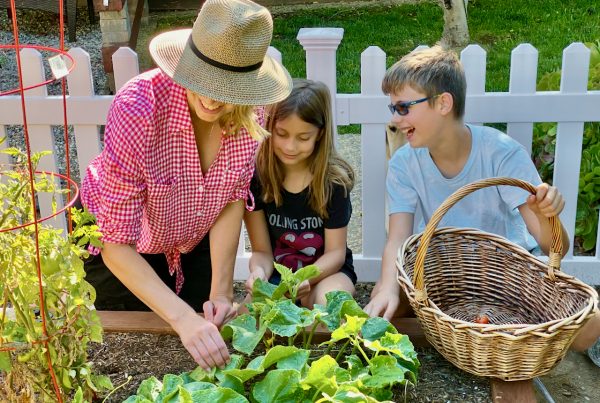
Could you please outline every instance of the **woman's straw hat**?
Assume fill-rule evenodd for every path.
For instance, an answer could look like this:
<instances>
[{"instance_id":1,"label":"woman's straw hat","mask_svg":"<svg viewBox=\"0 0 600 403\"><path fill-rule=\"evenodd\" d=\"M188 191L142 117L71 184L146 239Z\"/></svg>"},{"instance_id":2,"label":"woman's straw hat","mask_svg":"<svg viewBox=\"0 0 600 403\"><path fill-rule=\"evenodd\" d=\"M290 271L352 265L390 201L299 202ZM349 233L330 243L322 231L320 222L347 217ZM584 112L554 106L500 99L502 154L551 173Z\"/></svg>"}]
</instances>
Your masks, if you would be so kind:
<instances>
[{"instance_id":1,"label":"woman's straw hat","mask_svg":"<svg viewBox=\"0 0 600 403\"><path fill-rule=\"evenodd\" d=\"M291 77L284 67L266 54L272 38L273 23L270 13L266 8L248 0L207 0L201 9L192 29L175 30L160 34L153 39L149 46L151 56L157 65L177 83L194 92L212 99L230 104L245 105L262 105L271 104L285 99L291 91L292 85Z\"/></svg>"}]
</instances>

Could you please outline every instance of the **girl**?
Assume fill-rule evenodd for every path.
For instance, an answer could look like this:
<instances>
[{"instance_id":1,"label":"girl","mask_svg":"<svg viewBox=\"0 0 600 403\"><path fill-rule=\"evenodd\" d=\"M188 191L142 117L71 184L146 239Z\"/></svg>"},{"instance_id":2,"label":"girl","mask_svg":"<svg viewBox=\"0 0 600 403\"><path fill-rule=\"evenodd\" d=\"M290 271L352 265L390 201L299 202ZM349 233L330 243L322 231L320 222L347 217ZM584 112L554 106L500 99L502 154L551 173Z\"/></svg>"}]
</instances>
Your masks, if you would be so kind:
<instances>
[{"instance_id":1,"label":"girl","mask_svg":"<svg viewBox=\"0 0 600 403\"><path fill-rule=\"evenodd\" d=\"M246 284L247 291L251 292L254 281L258 278L277 284L280 280L279 273L273 269L273 260L294 270L315 263L321 272L318 277L305 282L300 288L298 296L303 306L312 307L314 303L325 304L325 293L335 290L343 290L353 293L357 278L353 267L352 254L347 245L347 227L351 214L350 192L354 184L354 174L352 168L335 152L329 90L324 83L308 80L295 80L292 92L288 98L276 104L268 111L267 128L273 135L261 144L258 152L256 170L251 187L256 206L253 212L245 212L245 221L252 247L252 254L249 265L250 274Z\"/></svg>"}]
</instances>

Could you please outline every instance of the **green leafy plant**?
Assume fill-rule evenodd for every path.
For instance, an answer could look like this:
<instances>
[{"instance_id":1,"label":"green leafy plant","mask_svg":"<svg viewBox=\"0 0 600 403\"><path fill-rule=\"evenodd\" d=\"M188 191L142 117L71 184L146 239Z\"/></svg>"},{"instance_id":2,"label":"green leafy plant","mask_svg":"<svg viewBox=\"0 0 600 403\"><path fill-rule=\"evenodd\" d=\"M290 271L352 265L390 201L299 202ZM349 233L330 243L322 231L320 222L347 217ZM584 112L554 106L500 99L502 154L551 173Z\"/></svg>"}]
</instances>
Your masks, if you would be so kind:
<instances>
[{"instance_id":1,"label":"green leafy plant","mask_svg":"<svg viewBox=\"0 0 600 403\"><path fill-rule=\"evenodd\" d=\"M144 380L138 388L137 394L129 397L126 403L207 401L226 402L370 402L388 401L393 397L392 386L415 384L420 364L413 346L407 336L398 333L394 326L382 318L369 318L348 292L336 291L328 293L326 306L317 305L311 310L293 304L300 283L319 274L318 267L311 265L294 272L284 266L275 265L282 278L280 284L275 285L259 280L254 283L252 303L247 304L250 313L240 315L224 326L222 334L238 352L231 355L231 361L224 369L213 369L208 372L199 367L193 371L178 375L166 374L161 381L154 377ZM327 328L331 333L330 339L315 347L311 343L318 326ZM257 353L256 348L263 341L264 354Z\"/></svg>"},{"instance_id":2,"label":"green leafy plant","mask_svg":"<svg viewBox=\"0 0 600 403\"><path fill-rule=\"evenodd\" d=\"M9 148L2 151L14 157L15 163L10 170L0 173L0 198L2 205L0 220L0 252L0 401L17 401L56 402L55 381L62 397L69 396L76 402L91 401L97 392L113 388L108 377L94 375L87 354L88 343L102 341L102 328L93 305L95 294L93 287L84 280L83 258L87 255L84 244L100 245L98 227L89 224L93 218L90 214L73 208L72 215L75 227L70 236L43 223L38 224L39 274L35 227L31 224L18 229L11 229L34 221L35 209L32 203L27 156L16 148ZM50 193L55 197L66 191L58 189L53 175L34 174L34 188L37 193ZM32 155L33 169L47 152ZM41 303L40 293L43 289L43 299Z\"/></svg>"},{"instance_id":3,"label":"green leafy plant","mask_svg":"<svg viewBox=\"0 0 600 403\"><path fill-rule=\"evenodd\" d=\"M596 246L596 239L598 227L598 211L600 207L600 122L591 122L585 124L584 128L579 183L579 190L577 206L575 236L576 245L584 251L592 251ZM557 123L539 123L534 125L532 156L542 178L546 182L552 183L557 127ZM600 40L593 43L585 43L591 49L590 70L588 84L589 89L600 89ZM537 85L538 91L550 91L559 89L561 72L557 71L543 75Z\"/></svg>"}]
</instances>

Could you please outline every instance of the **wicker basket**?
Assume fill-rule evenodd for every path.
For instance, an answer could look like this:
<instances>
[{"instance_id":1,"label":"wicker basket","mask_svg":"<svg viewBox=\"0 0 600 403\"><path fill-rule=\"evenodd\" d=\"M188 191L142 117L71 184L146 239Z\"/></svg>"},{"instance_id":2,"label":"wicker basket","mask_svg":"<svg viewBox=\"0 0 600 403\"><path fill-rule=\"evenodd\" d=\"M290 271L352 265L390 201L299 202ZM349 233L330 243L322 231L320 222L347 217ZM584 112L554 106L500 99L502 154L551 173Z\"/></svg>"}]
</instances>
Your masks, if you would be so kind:
<instances>
[{"instance_id":1,"label":"wicker basket","mask_svg":"<svg viewBox=\"0 0 600 403\"><path fill-rule=\"evenodd\" d=\"M598 309L598 294L594 289L573 277L560 272L561 242L561 224L557 217L551 219L553 240L548 264L544 263L519 246L501 237L474 229L436 228L443 215L458 201L475 190L490 186L503 185L518 186L535 194L535 188L527 182L509 178L490 178L464 186L451 195L433 214L424 232L408 238L400 250L397 263L399 283L408 297L429 342L449 361L458 367L475 375L499 378L508 381L525 380L547 373L562 359L577 332ZM476 318L483 315L489 317L489 324L475 323Z\"/></svg>"}]
</instances>

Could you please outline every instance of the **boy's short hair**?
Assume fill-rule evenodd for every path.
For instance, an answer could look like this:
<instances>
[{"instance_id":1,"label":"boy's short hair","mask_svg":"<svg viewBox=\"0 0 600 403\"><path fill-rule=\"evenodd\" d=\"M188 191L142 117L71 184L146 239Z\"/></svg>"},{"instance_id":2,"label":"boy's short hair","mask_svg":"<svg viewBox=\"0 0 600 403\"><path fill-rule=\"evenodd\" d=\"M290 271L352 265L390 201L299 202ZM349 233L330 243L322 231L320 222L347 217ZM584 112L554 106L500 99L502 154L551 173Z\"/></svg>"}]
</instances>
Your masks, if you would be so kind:
<instances>
[{"instance_id":1,"label":"boy's short hair","mask_svg":"<svg viewBox=\"0 0 600 403\"><path fill-rule=\"evenodd\" d=\"M382 82L382 91L387 95L400 92L407 85L418 91L423 92L428 98L448 91L453 97L453 110L455 118L460 119L464 116L466 92L466 80L463 66L455 53L437 45L430 48L415 50L404 56L387 70ZM428 104L433 105L434 99L429 99Z\"/></svg>"}]
</instances>

